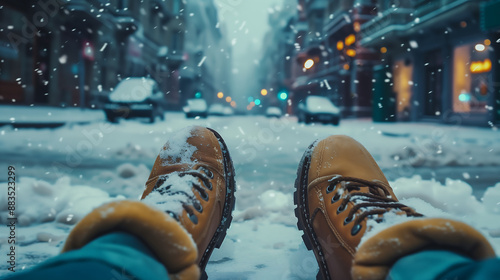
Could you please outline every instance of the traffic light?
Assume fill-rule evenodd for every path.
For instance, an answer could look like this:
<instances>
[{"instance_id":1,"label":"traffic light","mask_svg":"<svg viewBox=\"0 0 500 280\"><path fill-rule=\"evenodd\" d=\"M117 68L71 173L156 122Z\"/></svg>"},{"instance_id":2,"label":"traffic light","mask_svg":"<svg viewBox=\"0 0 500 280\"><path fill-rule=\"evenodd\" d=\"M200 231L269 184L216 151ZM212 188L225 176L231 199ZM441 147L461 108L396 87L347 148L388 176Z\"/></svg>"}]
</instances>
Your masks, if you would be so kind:
<instances>
[{"instance_id":1,"label":"traffic light","mask_svg":"<svg viewBox=\"0 0 500 280\"><path fill-rule=\"evenodd\" d=\"M256 106L259 106L261 104L261 100L259 99L255 99L254 102Z\"/></svg>"},{"instance_id":2,"label":"traffic light","mask_svg":"<svg viewBox=\"0 0 500 280\"><path fill-rule=\"evenodd\" d=\"M283 90L279 92L278 93L278 99L282 101L286 100L288 98L288 94L287 91Z\"/></svg>"},{"instance_id":3,"label":"traffic light","mask_svg":"<svg viewBox=\"0 0 500 280\"><path fill-rule=\"evenodd\" d=\"M198 98L202 98L202 93L200 92L196 92L195 94L195 98L200 99Z\"/></svg>"}]
</instances>

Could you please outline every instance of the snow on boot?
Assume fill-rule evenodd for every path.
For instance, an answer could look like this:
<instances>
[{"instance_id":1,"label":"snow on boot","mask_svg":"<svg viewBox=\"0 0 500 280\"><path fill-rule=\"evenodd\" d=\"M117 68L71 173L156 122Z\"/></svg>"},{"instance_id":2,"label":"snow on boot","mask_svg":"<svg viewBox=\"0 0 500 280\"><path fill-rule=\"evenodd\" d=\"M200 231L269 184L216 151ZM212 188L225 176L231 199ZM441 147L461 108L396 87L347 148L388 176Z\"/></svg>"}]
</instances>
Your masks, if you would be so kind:
<instances>
[{"instance_id":1,"label":"snow on boot","mask_svg":"<svg viewBox=\"0 0 500 280\"><path fill-rule=\"evenodd\" d=\"M135 236L145 243L150 250L156 255L158 261L162 263L168 272L171 279L188 280L199 279L200 273L197 263L197 250L196 245L185 229L174 219L163 212L150 207L143 203L136 201L125 201L112 202L99 207L86 216L73 228L66 241L62 251L63 253L79 249L99 237L114 232L125 232Z\"/></svg>"},{"instance_id":2,"label":"snow on boot","mask_svg":"<svg viewBox=\"0 0 500 280\"><path fill-rule=\"evenodd\" d=\"M495 252L485 237L476 230L464 223L447 219L435 218L428 218L424 219L417 219L408 221L394 225L377 233L361 243L355 256L352 271L352 278L358 280L368 280L385 279L388 274L391 267L397 260L408 255L429 249L436 250L447 250L461 254L475 260L483 260L489 258L495 257Z\"/></svg>"},{"instance_id":3,"label":"snow on boot","mask_svg":"<svg viewBox=\"0 0 500 280\"><path fill-rule=\"evenodd\" d=\"M176 133L162 148L155 162L142 197L144 203L154 206L175 218L191 235L197 246L199 254L197 260L202 272L202 278L206 278L205 267L214 248L219 248L225 236L232 219L231 215L235 201L234 195L235 189L234 170L228 149L221 136L213 130L201 127L191 127Z\"/></svg>"},{"instance_id":4,"label":"snow on boot","mask_svg":"<svg viewBox=\"0 0 500 280\"><path fill-rule=\"evenodd\" d=\"M354 256L362 237L367 230L367 219L373 219L382 220L386 214L405 216L421 216L412 209L398 202L387 180L370 154L360 143L347 136L331 136L323 140L312 144L306 151L299 165L295 187L294 202L297 206L295 213L298 219L298 228L304 232L303 239L307 248L313 250L319 265L318 279L351 279L351 269Z\"/></svg>"}]
</instances>

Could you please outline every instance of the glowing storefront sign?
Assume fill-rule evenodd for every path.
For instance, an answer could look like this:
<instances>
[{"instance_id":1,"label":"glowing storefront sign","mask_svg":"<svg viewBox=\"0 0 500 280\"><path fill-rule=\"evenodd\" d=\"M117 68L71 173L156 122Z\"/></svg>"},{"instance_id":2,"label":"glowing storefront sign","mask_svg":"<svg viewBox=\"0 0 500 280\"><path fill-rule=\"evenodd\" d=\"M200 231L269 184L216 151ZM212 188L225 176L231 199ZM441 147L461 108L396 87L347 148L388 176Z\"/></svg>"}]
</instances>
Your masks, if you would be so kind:
<instances>
[{"instance_id":1,"label":"glowing storefront sign","mask_svg":"<svg viewBox=\"0 0 500 280\"><path fill-rule=\"evenodd\" d=\"M475 61L471 62L470 69L471 73L483 73L491 71L492 65L492 63L490 59L486 59L483 61Z\"/></svg>"}]
</instances>

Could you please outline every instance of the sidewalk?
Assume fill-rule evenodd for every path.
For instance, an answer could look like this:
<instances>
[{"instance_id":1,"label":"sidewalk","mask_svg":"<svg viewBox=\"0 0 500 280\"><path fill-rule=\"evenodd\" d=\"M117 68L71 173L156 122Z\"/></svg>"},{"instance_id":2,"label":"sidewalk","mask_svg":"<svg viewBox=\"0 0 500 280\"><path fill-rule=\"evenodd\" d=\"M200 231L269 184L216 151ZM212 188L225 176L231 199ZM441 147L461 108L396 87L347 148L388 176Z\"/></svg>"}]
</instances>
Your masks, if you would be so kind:
<instances>
[{"instance_id":1,"label":"sidewalk","mask_svg":"<svg viewBox=\"0 0 500 280\"><path fill-rule=\"evenodd\" d=\"M63 108L59 107L37 106L24 106L0 105L0 126L9 125L18 128L54 128L69 124L85 124L105 120L105 116L103 110L98 110L84 109L72 107Z\"/></svg>"}]
</instances>

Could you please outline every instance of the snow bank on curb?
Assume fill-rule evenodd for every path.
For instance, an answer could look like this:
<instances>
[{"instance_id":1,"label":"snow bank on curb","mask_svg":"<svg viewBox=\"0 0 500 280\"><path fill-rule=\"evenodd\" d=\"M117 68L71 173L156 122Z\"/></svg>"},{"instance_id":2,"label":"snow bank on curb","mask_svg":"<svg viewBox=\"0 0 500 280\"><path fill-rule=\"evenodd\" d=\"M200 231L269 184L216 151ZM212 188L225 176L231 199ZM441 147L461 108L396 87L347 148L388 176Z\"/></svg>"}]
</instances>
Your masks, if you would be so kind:
<instances>
[{"instance_id":1,"label":"snow bank on curb","mask_svg":"<svg viewBox=\"0 0 500 280\"><path fill-rule=\"evenodd\" d=\"M24 177L17 182L16 191L16 208L15 213L18 218L18 226L29 226L33 224L45 223L54 221L65 224L75 224L88 213L93 209L105 203L116 200L128 198L133 199L138 199L144 188L144 184L149 173L149 169L143 165L136 166L127 163L119 166L115 172L105 171L98 175L93 177L91 181L105 183L105 187L101 189L90 186L80 185L73 185L69 177L62 177L52 184L42 180L38 180L34 178ZM0 220L3 224L7 222L8 215L7 192L2 192L0 195ZM1 183L0 188L7 189L7 183Z\"/></svg>"},{"instance_id":2,"label":"snow bank on curb","mask_svg":"<svg viewBox=\"0 0 500 280\"><path fill-rule=\"evenodd\" d=\"M416 167L431 167L454 166L496 166L500 165L500 151L498 148L498 143L486 141L481 145L477 145L480 140L474 139L456 139L451 143L444 143L424 137L415 137L410 139L410 143L404 143L404 146L395 149L393 148L402 145L398 143L396 146L389 146L385 154L390 155L390 158L400 164Z\"/></svg>"},{"instance_id":3,"label":"snow bank on curb","mask_svg":"<svg viewBox=\"0 0 500 280\"><path fill-rule=\"evenodd\" d=\"M424 180L419 176L417 175L410 178L400 178L391 184L395 193L399 199L414 198L419 198L428 203L434 207L449 213L459 215L464 215L472 213L478 213L478 211L485 211L486 207L473 196L473 190L471 186L465 182L458 180L446 179L444 186L441 183L434 180Z\"/></svg>"}]
</instances>

